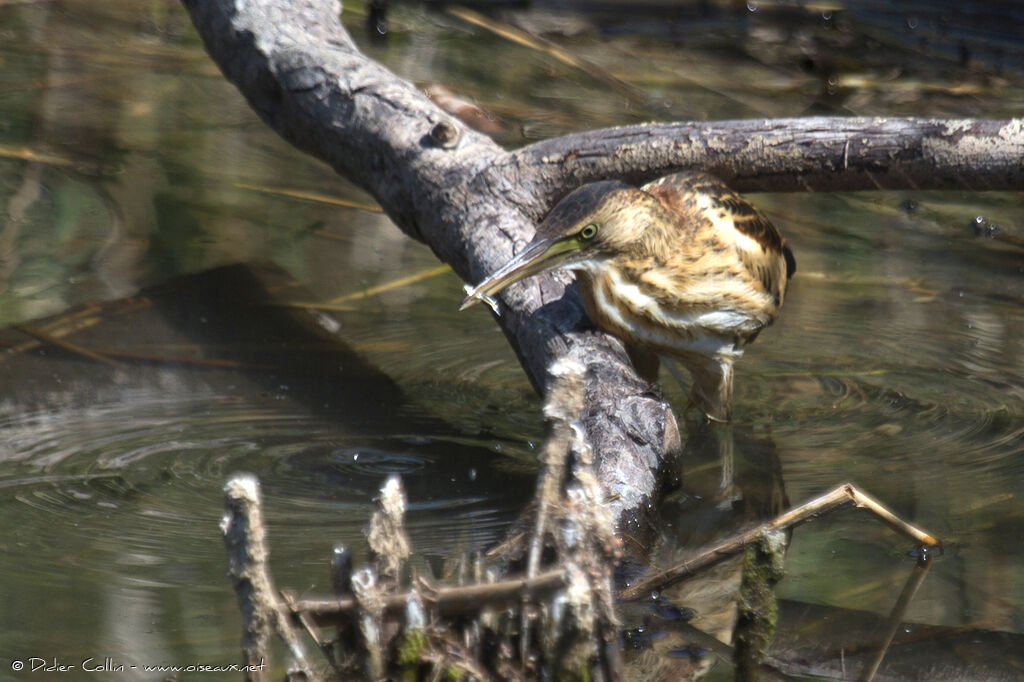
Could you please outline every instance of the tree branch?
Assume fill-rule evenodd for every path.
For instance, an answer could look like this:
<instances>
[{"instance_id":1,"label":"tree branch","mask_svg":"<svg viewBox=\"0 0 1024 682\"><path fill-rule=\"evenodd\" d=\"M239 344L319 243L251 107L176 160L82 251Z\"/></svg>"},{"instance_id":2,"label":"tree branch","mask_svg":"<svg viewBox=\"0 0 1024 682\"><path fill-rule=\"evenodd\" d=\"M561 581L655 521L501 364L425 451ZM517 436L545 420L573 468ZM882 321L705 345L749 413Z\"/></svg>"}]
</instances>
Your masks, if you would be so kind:
<instances>
[{"instance_id":1,"label":"tree branch","mask_svg":"<svg viewBox=\"0 0 1024 682\"><path fill-rule=\"evenodd\" d=\"M682 168L702 168L719 176L738 191L963 190L1018 190L1024 188L1024 120L959 120L904 118L812 118L667 123L591 131L545 140L515 152L516 164L533 167L557 189L555 199L578 185L613 176L641 183Z\"/></svg>"},{"instance_id":2,"label":"tree branch","mask_svg":"<svg viewBox=\"0 0 1024 682\"><path fill-rule=\"evenodd\" d=\"M334 0L183 0L212 57L264 120L288 141L322 160L371 193L401 230L428 245L465 280L476 283L503 263L532 236L534 223L565 193L582 182L611 176L641 181L676 169L706 167L743 190L770 190L970 187L975 189L1018 188L1024 183L1024 137L1020 121L922 121L911 119L822 119L649 125L590 132L551 140L510 153L438 108L413 86L361 54L339 22L339 7ZM544 391L548 366L558 358L574 358L587 368L583 421L613 513L622 521L642 509L655 491L659 462L681 446L672 410L633 371L619 342L591 327L575 294L566 296L567 275L533 277L502 294L499 322L537 389Z\"/></svg>"}]
</instances>

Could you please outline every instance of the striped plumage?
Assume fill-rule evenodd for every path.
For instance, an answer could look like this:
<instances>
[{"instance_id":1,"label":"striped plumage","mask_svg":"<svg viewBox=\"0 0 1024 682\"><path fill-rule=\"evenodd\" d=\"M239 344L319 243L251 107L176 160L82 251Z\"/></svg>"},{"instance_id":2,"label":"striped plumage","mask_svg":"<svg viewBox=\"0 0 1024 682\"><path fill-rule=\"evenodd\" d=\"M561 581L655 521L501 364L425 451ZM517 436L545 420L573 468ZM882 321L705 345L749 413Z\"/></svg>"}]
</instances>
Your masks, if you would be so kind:
<instances>
[{"instance_id":1,"label":"striped plumage","mask_svg":"<svg viewBox=\"0 0 1024 682\"><path fill-rule=\"evenodd\" d=\"M574 269L587 312L596 325L624 341L640 373L653 380L659 355L678 359L694 377L694 401L710 419L728 420L732 396L732 363L746 345L778 316L795 262L781 235L761 213L715 178L703 173L676 173L636 188L620 182L606 181L583 186L565 197L539 225L536 237L524 251L469 293L463 307L480 297L496 293L521 277L556 268Z\"/></svg>"}]
</instances>

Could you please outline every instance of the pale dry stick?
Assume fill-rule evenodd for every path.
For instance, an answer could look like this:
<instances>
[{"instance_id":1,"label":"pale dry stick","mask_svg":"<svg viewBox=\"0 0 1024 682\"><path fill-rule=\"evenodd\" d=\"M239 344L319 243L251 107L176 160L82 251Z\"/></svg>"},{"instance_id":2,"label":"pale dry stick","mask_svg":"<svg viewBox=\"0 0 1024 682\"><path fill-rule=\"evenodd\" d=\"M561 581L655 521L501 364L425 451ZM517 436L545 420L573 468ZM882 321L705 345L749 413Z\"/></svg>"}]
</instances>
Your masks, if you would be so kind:
<instances>
[{"instance_id":1,"label":"pale dry stick","mask_svg":"<svg viewBox=\"0 0 1024 682\"><path fill-rule=\"evenodd\" d=\"M347 208L351 208L376 213L383 213L381 206L347 200L316 192L303 190L262 186L253 184L236 182L234 186L238 188L265 194L280 196Z\"/></svg>"},{"instance_id":2,"label":"pale dry stick","mask_svg":"<svg viewBox=\"0 0 1024 682\"><path fill-rule=\"evenodd\" d=\"M18 159L20 160L57 166L70 166L74 164L74 160L32 150L26 147L14 147L6 145L0 145L0 158ZM0 2L0 6L13 3L6 3Z\"/></svg>"},{"instance_id":3,"label":"pale dry stick","mask_svg":"<svg viewBox=\"0 0 1024 682\"><path fill-rule=\"evenodd\" d=\"M377 286L335 298L326 303L335 304L366 298L427 279L451 272L450 265L441 265L424 269L416 273L398 278Z\"/></svg>"},{"instance_id":4,"label":"pale dry stick","mask_svg":"<svg viewBox=\"0 0 1024 682\"><path fill-rule=\"evenodd\" d=\"M232 477L225 486L225 515L220 525L228 555L228 571L233 583L244 619L243 654L246 666L245 679L252 682L264 682L271 679L269 665L269 640L275 630L287 645L298 673L304 673L307 680L318 680L306 660L303 645L290 624L287 611L278 603L268 567L269 550L267 546L258 481L253 475L245 474Z\"/></svg>"},{"instance_id":5,"label":"pale dry stick","mask_svg":"<svg viewBox=\"0 0 1024 682\"><path fill-rule=\"evenodd\" d=\"M637 103L646 105L650 98L644 90L625 82L599 66L574 54L553 42L506 24L493 20L478 12L464 7L456 6L446 10L449 14L469 23L476 25L512 42L546 54L605 83Z\"/></svg>"},{"instance_id":6,"label":"pale dry stick","mask_svg":"<svg viewBox=\"0 0 1024 682\"><path fill-rule=\"evenodd\" d=\"M648 577L623 590L617 597L623 601L636 600L653 591L661 589L690 577L698 572L739 552L762 532L786 528L801 524L836 508L850 504L867 509L896 531L923 546L936 547L942 545L938 539L902 520L872 497L861 491L852 484L847 483L839 486L831 491L783 514L770 521L732 537L675 566Z\"/></svg>"},{"instance_id":7,"label":"pale dry stick","mask_svg":"<svg viewBox=\"0 0 1024 682\"><path fill-rule=\"evenodd\" d=\"M451 268L447 264L425 269L411 275L404 276L388 282L356 292L346 294L324 302L289 302L278 304L283 307L330 311L353 311L355 307L342 305L346 302L368 298L375 296L382 293L451 272Z\"/></svg>"}]
</instances>

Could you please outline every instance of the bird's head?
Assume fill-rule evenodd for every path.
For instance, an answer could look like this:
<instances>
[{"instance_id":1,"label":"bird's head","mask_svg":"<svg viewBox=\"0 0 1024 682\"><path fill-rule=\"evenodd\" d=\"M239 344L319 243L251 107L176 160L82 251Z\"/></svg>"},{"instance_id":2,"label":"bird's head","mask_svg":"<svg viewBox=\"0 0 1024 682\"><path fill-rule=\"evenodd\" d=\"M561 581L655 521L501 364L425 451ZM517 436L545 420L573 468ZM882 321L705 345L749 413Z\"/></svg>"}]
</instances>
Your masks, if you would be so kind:
<instances>
[{"instance_id":1,"label":"bird's head","mask_svg":"<svg viewBox=\"0 0 1024 682\"><path fill-rule=\"evenodd\" d=\"M639 189L618 181L602 181L585 185L571 192L558 203L539 225L534 239L518 254L470 291L462 303L460 310L470 307L477 302L500 292L513 283L532 275L557 269L582 269L618 254L637 238L643 229L643 221L635 221L635 213L651 198Z\"/></svg>"}]
</instances>

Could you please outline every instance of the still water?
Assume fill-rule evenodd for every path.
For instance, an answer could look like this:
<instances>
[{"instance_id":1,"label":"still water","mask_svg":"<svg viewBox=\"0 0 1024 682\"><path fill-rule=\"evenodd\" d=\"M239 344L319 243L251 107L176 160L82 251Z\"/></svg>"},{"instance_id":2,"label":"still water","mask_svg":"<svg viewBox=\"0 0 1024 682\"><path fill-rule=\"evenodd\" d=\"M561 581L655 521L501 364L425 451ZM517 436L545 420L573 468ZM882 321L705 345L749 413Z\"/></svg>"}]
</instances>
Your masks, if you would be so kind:
<instances>
[{"instance_id":1,"label":"still water","mask_svg":"<svg viewBox=\"0 0 1024 682\"><path fill-rule=\"evenodd\" d=\"M0 414L0 680L16 659L80 666L87 657L138 666L115 679L163 679L142 666L238 663L239 621L220 542L221 489L229 473L250 470L262 480L276 581L300 593L326 592L330 549L343 542L362 555L362 531L384 475L401 472L410 494L410 535L423 560L435 566L495 541L531 493L534 449L542 434L539 402L486 312L456 313L462 283L376 211L371 198L270 134L210 63L177 3L71 2L0 3L0 327L82 325L75 343L128 357L115 367L89 361L10 328L4 331ZM777 456L789 500L799 501L851 480L948 544L907 615L911 622L1018 633L1024 631L1024 214L1020 193L879 193L752 196L787 236L800 265L780 321L757 340L738 367L735 422ZM578 129L656 120L837 114L1005 117L1024 115L1024 79L981 50L963 66L889 25L807 13L778 20L756 13L669 24L640 17L614 31L571 17L537 14L531 25L600 67L606 78L589 75L445 14L401 5L392 11L390 41L364 45L369 54L423 87L441 83L496 114L495 136L511 146ZM859 513L847 511L795 531L780 596L797 602L886 613L912 564L905 541ZM345 18L356 39L365 42L360 4L351 5ZM135 310L110 304L167 282ZM75 672L19 672L17 679L81 679ZM311 302L328 303L310 317L319 334L295 322ZM668 396L680 404L681 389L666 381Z\"/></svg>"}]
</instances>

